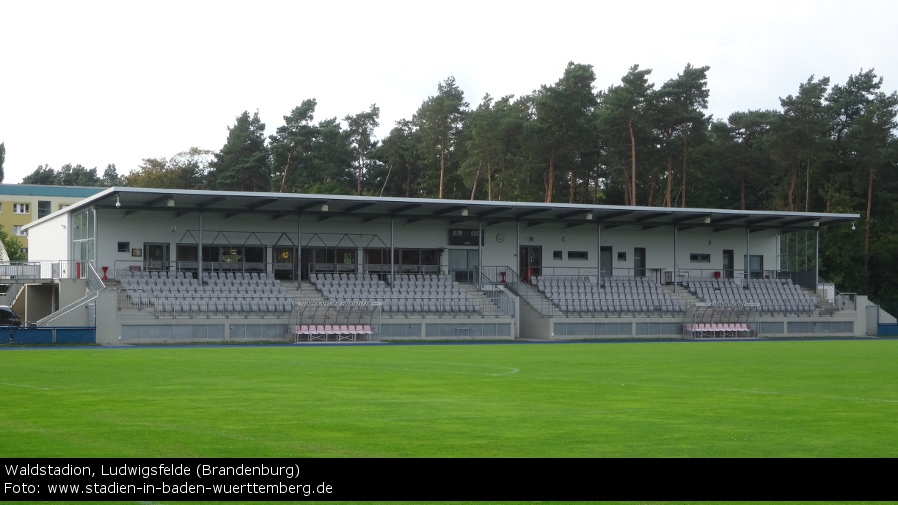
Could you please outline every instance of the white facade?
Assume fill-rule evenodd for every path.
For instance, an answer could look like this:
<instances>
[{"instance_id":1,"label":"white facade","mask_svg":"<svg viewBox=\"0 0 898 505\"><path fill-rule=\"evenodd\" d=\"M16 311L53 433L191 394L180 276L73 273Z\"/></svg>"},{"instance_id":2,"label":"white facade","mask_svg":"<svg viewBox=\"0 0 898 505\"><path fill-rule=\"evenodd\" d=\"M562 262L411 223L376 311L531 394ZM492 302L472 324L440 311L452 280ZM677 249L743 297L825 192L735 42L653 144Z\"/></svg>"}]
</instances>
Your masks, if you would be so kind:
<instances>
[{"instance_id":1,"label":"white facade","mask_svg":"<svg viewBox=\"0 0 898 505\"><path fill-rule=\"evenodd\" d=\"M439 272L476 285L486 282L500 283L508 275L519 275L528 283L533 275L645 277L676 290L683 280L701 278L776 278L794 273L781 270L780 240L784 233L815 232L822 225L847 223L857 215L758 212L705 209L668 209L582 205L367 198L341 196L170 190L133 188L112 188L28 226L30 261L58 263L53 278L88 279L89 267L113 280L133 269L184 272L198 279L201 272L249 268L281 277L300 293L317 268L387 275L415 271ZM587 325L609 324L607 318L592 321L564 316L549 318L533 316L524 297L511 303L515 313L500 322L512 325L511 337L525 336L534 331L554 336L593 335ZM669 314L652 320L631 320L633 330L621 336L640 336L639 324L662 324L660 335L674 336L681 321ZM145 322L134 325L120 317L116 323L102 322L106 340L116 334L135 335L150 331ZM444 321L422 321L419 328L403 323L411 337L427 338L427 324L448 324ZM226 338L235 327L231 319L221 330L205 321L209 334ZM197 261L198 244L206 250L202 263ZM805 278L816 280L815 272L804 272ZM115 314L105 308L96 313Z\"/></svg>"}]
</instances>

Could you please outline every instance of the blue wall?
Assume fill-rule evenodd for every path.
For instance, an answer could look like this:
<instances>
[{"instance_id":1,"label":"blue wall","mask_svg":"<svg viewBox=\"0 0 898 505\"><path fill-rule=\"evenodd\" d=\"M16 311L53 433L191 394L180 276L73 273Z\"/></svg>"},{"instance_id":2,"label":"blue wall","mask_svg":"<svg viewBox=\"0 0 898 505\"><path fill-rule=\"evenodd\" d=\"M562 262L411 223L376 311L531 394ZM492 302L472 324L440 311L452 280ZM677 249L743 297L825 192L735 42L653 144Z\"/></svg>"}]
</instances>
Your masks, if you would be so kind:
<instances>
[{"instance_id":1,"label":"blue wall","mask_svg":"<svg viewBox=\"0 0 898 505\"><path fill-rule=\"evenodd\" d=\"M6 328L0 329L0 342L5 343L10 343L10 335L14 344L96 344L96 331L95 327L65 327L53 328L44 327L38 328L22 327L16 328L11 332Z\"/></svg>"},{"instance_id":2,"label":"blue wall","mask_svg":"<svg viewBox=\"0 0 898 505\"><path fill-rule=\"evenodd\" d=\"M898 336L898 323L878 323L877 336Z\"/></svg>"}]
</instances>

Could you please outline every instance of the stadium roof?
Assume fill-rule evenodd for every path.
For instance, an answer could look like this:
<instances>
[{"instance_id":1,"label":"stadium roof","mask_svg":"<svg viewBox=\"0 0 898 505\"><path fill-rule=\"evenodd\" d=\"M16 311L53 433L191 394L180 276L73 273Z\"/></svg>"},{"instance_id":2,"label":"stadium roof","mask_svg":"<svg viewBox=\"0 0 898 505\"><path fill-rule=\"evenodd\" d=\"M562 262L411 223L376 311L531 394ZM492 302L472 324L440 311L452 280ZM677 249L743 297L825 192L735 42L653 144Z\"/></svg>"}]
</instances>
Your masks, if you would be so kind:
<instances>
[{"instance_id":1,"label":"stadium roof","mask_svg":"<svg viewBox=\"0 0 898 505\"><path fill-rule=\"evenodd\" d=\"M262 214L274 220L302 215L304 219L328 220L337 217L352 216L362 222L397 219L409 222L430 220L474 225L480 222L487 225L503 222L520 222L522 226L553 224L569 227L601 223L604 229L623 226L648 228L677 226L681 228L708 227L719 230L730 229L799 231L851 222L860 218L860 214L845 214L660 207L594 205L582 204L404 198L259 192L155 189L150 188L111 187L66 208L69 213L90 207L123 210L123 216L146 211L166 211L181 215L197 212L221 214L225 217L247 214Z\"/></svg>"}]
</instances>

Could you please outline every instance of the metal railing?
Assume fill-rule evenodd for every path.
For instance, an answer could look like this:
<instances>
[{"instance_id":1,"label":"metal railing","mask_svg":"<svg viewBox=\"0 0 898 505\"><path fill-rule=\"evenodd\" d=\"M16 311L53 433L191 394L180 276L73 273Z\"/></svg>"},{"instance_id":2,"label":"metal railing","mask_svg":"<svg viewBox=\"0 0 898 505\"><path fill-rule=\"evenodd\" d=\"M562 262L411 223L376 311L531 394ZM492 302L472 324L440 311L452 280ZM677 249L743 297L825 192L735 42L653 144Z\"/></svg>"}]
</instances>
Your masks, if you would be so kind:
<instances>
[{"instance_id":1,"label":"metal railing","mask_svg":"<svg viewBox=\"0 0 898 505\"><path fill-rule=\"evenodd\" d=\"M206 292L180 297L169 295L163 295L139 288L118 291L118 309L120 317L153 315L174 317L181 316L193 318L206 317L239 317L264 316L285 317L289 316L296 302L290 297L281 297L281 299L261 298L257 295L229 293L225 296Z\"/></svg>"},{"instance_id":2,"label":"metal railing","mask_svg":"<svg viewBox=\"0 0 898 505\"><path fill-rule=\"evenodd\" d=\"M480 271L484 283L490 283L507 289L525 301L538 312L541 316L555 316L562 315L562 311L541 293L532 285L524 280L516 271L507 266L484 266Z\"/></svg>"}]
</instances>

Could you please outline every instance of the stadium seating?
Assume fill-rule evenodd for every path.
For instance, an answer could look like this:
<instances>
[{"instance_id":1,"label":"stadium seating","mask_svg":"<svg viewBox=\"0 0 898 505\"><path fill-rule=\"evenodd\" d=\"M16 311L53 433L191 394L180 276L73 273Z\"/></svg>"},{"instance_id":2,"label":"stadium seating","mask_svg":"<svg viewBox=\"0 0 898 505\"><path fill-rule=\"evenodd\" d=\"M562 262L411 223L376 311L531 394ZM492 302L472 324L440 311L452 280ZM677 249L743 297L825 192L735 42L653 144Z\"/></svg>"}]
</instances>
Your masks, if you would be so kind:
<instances>
[{"instance_id":1,"label":"stadium seating","mask_svg":"<svg viewBox=\"0 0 898 505\"><path fill-rule=\"evenodd\" d=\"M343 273L312 273L309 280L327 301L372 301L381 302L383 312L393 315L404 315L413 314L443 316L448 315L464 315L483 314L480 302L474 298L456 282L444 274L397 274L390 285L373 274Z\"/></svg>"},{"instance_id":2,"label":"stadium seating","mask_svg":"<svg viewBox=\"0 0 898 505\"><path fill-rule=\"evenodd\" d=\"M789 279L751 279L747 283L742 279L699 278L688 281L688 290L702 302L727 304L732 303L748 303L757 304L760 312L786 314L809 315L819 308L819 302L813 295L804 291Z\"/></svg>"},{"instance_id":3,"label":"stadium seating","mask_svg":"<svg viewBox=\"0 0 898 505\"><path fill-rule=\"evenodd\" d=\"M241 315L264 315L285 316L290 313L295 301L280 284L280 282L267 273L235 273L203 272L202 282L181 272L163 271L128 271L118 272L123 299L137 310L151 310L157 314L174 316Z\"/></svg>"},{"instance_id":4,"label":"stadium seating","mask_svg":"<svg viewBox=\"0 0 898 505\"><path fill-rule=\"evenodd\" d=\"M532 282L541 293L566 314L586 315L605 314L665 313L669 314L685 312L686 308L685 304L675 298L658 283L646 277L602 277L600 286L595 276L573 276L557 275L555 276L533 276Z\"/></svg>"}]
</instances>

